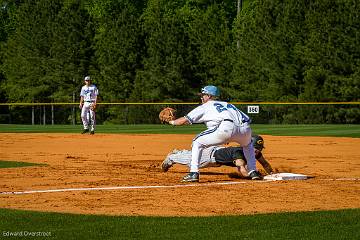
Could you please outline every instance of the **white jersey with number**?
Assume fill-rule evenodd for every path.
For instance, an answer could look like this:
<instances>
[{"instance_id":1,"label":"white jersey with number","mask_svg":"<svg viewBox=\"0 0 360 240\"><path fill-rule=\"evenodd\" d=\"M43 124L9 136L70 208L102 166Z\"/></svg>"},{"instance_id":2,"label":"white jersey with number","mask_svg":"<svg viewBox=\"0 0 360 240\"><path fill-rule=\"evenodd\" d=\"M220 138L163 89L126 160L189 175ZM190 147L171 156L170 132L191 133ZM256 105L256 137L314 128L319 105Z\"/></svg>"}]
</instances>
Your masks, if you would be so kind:
<instances>
[{"instance_id":1,"label":"white jersey with number","mask_svg":"<svg viewBox=\"0 0 360 240\"><path fill-rule=\"evenodd\" d=\"M85 102L90 102L95 101L97 96L99 93L97 87L93 84L92 84L88 86L84 85L81 90L80 95L82 97L83 97Z\"/></svg>"},{"instance_id":2,"label":"white jersey with number","mask_svg":"<svg viewBox=\"0 0 360 240\"><path fill-rule=\"evenodd\" d=\"M233 105L226 102L220 101L215 101L211 100L194 109L189 113L185 116L191 124L194 123L205 123L208 129L216 127L225 119L232 120L235 125L239 126L244 123L250 121L249 117L238 109Z\"/></svg>"}]
</instances>

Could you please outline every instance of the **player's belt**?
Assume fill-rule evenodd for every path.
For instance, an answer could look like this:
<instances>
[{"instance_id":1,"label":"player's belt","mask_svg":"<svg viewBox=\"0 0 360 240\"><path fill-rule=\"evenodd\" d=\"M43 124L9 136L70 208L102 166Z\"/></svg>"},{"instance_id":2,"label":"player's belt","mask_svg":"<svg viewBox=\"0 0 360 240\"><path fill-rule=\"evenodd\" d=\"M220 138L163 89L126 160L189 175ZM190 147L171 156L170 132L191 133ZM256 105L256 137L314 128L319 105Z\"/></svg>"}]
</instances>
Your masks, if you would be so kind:
<instances>
[{"instance_id":1,"label":"player's belt","mask_svg":"<svg viewBox=\"0 0 360 240\"><path fill-rule=\"evenodd\" d=\"M243 125L245 123L251 123L251 119L246 120L242 121Z\"/></svg>"},{"instance_id":2,"label":"player's belt","mask_svg":"<svg viewBox=\"0 0 360 240\"><path fill-rule=\"evenodd\" d=\"M95 102L93 101L84 101L87 102Z\"/></svg>"},{"instance_id":3,"label":"player's belt","mask_svg":"<svg viewBox=\"0 0 360 240\"><path fill-rule=\"evenodd\" d=\"M233 120L229 119L225 119L223 121L235 122Z\"/></svg>"},{"instance_id":4,"label":"player's belt","mask_svg":"<svg viewBox=\"0 0 360 240\"><path fill-rule=\"evenodd\" d=\"M248 123L250 122L250 120L251 119L240 122L243 123L241 124ZM223 121L235 122L233 120L229 119L225 119Z\"/></svg>"}]
</instances>

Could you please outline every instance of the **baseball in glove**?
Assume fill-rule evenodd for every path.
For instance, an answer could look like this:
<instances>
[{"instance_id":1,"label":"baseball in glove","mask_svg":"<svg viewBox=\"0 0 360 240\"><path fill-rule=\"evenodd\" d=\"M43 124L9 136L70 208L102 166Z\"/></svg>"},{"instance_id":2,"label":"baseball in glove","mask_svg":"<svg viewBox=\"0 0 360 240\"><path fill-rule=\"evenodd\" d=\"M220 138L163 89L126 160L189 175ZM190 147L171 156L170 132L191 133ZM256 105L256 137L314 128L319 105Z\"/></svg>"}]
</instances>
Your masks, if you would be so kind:
<instances>
[{"instance_id":1,"label":"baseball in glove","mask_svg":"<svg viewBox=\"0 0 360 240\"><path fill-rule=\"evenodd\" d=\"M92 103L90 106L90 109L93 111L97 110L96 109L96 104Z\"/></svg>"},{"instance_id":2,"label":"baseball in glove","mask_svg":"<svg viewBox=\"0 0 360 240\"><path fill-rule=\"evenodd\" d=\"M176 118L175 114L176 110L170 107L165 107L167 108L162 109L160 113L159 114L159 118L162 124L163 123L170 123L168 122L176 119Z\"/></svg>"}]
</instances>

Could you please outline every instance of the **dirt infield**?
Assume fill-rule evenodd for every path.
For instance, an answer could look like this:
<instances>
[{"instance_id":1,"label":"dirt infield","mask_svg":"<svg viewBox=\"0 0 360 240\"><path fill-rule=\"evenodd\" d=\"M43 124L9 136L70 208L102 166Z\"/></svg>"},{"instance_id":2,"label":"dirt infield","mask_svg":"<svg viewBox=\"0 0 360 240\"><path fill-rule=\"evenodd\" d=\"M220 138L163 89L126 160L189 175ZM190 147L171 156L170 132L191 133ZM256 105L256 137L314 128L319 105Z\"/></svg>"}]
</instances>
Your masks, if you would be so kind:
<instances>
[{"instance_id":1,"label":"dirt infield","mask_svg":"<svg viewBox=\"0 0 360 240\"><path fill-rule=\"evenodd\" d=\"M189 187L178 182L187 171L185 166L175 166L166 173L161 172L160 165L167 153L173 149L189 149L193 135L132 135L110 134L83 135L77 134L15 134L1 133L0 138L0 160L39 163L48 164L46 166L0 169L0 208L7 208L91 214L126 215L194 216L231 215L293 211L329 210L351 208L360 208L360 139L352 138L308 137L283 137L263 135L266 147L264 155L274 167L281 171L305 174L314 177L308 180L280 181L272 182L244 180L233 177L235 169L228 167L202 169L200 183ZM16 195L2 193L28 190L64 190L59 192L35 193ZM129 186L156 186L153 188L131 188ZM123 187L130 188L108 189L101 189L107 187ZM218 185L223 182L236 183L225 185ZM78 188L93 188L82 191Z\"/></svg>"}]
</instances>

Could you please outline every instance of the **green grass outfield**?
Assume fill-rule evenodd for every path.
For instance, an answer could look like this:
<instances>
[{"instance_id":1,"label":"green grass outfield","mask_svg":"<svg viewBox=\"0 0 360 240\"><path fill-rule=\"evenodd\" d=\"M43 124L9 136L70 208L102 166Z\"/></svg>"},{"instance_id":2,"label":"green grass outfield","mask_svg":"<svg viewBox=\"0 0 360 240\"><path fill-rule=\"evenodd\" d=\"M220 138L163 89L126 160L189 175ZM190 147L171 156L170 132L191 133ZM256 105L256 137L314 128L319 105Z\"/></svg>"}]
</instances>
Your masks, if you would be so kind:
<instances>
[{"instance_id":1,"label":"green grass outfield","mask_svg":"<svg viewBox=\"0 0 360 240\"><path fill-rule=\"evenodd\" d=\"M235 216L207 217L138 217L116 216L82 215L38 212L0 209L0 239L117 239L264 239L268 240L275 239L360 239L360 209L353 209L334 211L323 211ZM279 135L312 136L360 137L360 125L264 125L252 124L253 131L259 134ZM184 133L195 134L205 129L203 125L184 126L174 127L166 125L99 125L96 133ZM0 132L22 132L53 133L57 132L72 133L77 133L81 132L81 126L61 125L34 126L28 125L0 125Z\"/></svg>"},{"instance_id":2,"label":"green grass outfield","mask_svg":"<svg viewBox=\"0 0 360 240\"><path fill-rule=\"evenodd\" d=\"M325 136L348 137L360 137L360 124L340 124L336 125L334 124L328 125L324 124L306 125L281 125L259 124L253 124L252 126L253 132L259 134L280 135L287 136L291 135L298 136ZM184 126L173 126L157 124L149 125L143 125L98 125L96 131L98 133L127 133L131 134L136 133L141 134L148 133L190 134L196 134L206 129L203 124L190 125ZM16 125L0 124L0 132L12 132L53 133L80 133L82 130L82 126L78 125Z\"/></svg>"},{"instance_id":3,"label":"green grass outfield","mask_svg":"<svg viewBox=\"0 0 360 240\"><path fill-rule=\"evenodd\" d=\"M205 239L214 239L218 240L227 239L262 239L267 240L278 239L306 239L327 240L342 239L351 240L360 239L360 209L354 209L331 211L307 212L268 214L262 214L246 216L196 217L138 217L116 216L79 215L71 214L46 213L1 209L0 214L0 239L27 239L26 235L38 235L37 239L138 239L194 239L198 240Z\"/></svg>"}]
</instances>

